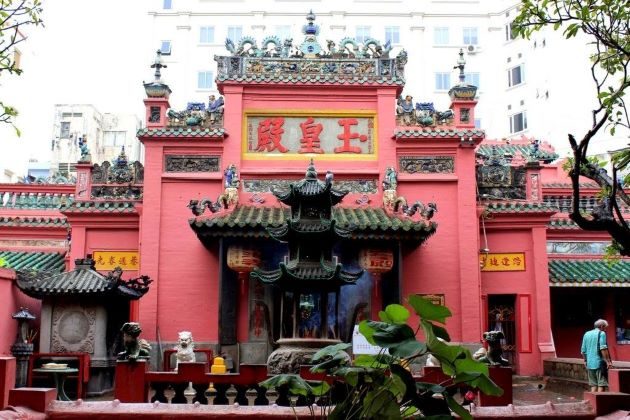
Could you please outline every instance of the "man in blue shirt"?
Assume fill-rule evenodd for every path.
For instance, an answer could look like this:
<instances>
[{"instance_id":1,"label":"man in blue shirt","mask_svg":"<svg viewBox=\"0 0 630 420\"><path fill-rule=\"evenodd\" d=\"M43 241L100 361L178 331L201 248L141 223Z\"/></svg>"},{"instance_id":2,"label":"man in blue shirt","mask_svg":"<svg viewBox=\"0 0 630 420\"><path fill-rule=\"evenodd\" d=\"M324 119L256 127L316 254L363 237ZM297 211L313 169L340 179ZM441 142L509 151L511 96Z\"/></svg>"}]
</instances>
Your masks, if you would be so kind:
<instances>
[{"instance_id":1,"label":"man in blue shirt","mask_svg":"<svg viewBox=\"0 0 630 420\"><path fill-rule=\"evenodd\" d=\"M594 323L594 329L589 331L584 334L581 348L581 352L583 356L588 374L589 385L591 392L602 392L606 391L608 386L607 375L607 369L612 368L612 361L607 346L606 335L605 331L609 323L601 318Z\"/></svg>"}]
</instances>

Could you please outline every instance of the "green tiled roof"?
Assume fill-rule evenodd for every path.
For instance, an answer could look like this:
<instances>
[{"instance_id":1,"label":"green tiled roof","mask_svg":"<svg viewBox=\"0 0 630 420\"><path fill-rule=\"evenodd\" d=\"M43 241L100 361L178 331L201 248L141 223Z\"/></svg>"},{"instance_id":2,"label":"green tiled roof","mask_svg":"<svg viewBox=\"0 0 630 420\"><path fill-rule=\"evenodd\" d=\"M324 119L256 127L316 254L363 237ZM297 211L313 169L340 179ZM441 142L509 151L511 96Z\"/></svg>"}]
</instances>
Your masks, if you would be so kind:
<instances>
[{"instance_id":1,"label":"green tiled roof","mask_svg":"<svg viewBox=\"0 0 630 420\"><path fill-rule=\"evenodd\" d=\"M543 202L510 201L496 201L487 203L486 208L489 213L551 213L558 212L558 208L549 205Z\"/></svg>"},{"instance_id":2,"label":"green tiled roof","mask_svg":"<svg viewBox=\"0 0 630 420\"><path fill-rule=\"evenodd\" d=\"M472 129L458 129L454 127L446 129L437 127L435 128L424 128L404 129L398 128L393 132L396 139L420 138L443 137L463 137L483 138L485 134L484 130Z\"/></svg>"},{"instance_id":3,"label":"green tiled roof","mask_svg":"<svg viewBox=\"0 0 630 420\"><path fill-rule=\"evenodd\" d=\"M519 144L509 143L497 144L492 144L482 143L477 150L477 154L481 155L490 156L492 155L492 148L494 145L498 149L498 153L502 155L507 153L513 156L518 152L524 157L530 156L531 150L531 145L527 142ZM542 144L538 151L539 155L539 160L550 162L558 158L560 156L555 151L545 148L546 144Z\"/></svg>"},{"instance_id":4,"label":"green tiled roof","mask_svg":"<svg viewBox=\"0 0 630 420\"><path fill-rule=\"evenodd\" d=\"M561 188L572 189L572 184L568 182L549 182L547 183L543 183L543 188ZM582 188L593 188L600 189L599 185L594 182L580 182L579 185Z\"/></svg>"},{"instance_id":5,"label":"green tiled roof","mask_svg":"<svg viewBox=\"0 0 630 420\"><path fill-rule=\"evenodd\" d=\"M149 136L154 137L171 137L186 138L190 137L201 138L222 138L226 136L225 129L195 128L171 127L167 127L163 128L150 129L144 128L138 130L137 135L139 137L145 137Z\"/></svg>"},{"instance_id":6,"label":"green tiled roof","mask_svg":"<svg viewBox=\"0 0 630 420\"><path fill-rule=\"evenodd\" d=\"M238 82L263 83L277 83L289 85L294 84L321 84L378 86L387 85L402 86L406 83L403 78L389 76L376 78L372 76L346 76L334 74L298 74L294 75L286 74L262 74L230 75L220 74L217 78L217 82Z\"/></svg>"},{"instance_id":7,"label":"green tiled roof","mask_svg":"<svg viewBox=\"0 0 630 420\"><path fill-rule=\"evenodd\" d=\"M27 193L5 192L0 192L0 208L23 209L56 209L65 204L66 205L73 202L74 198L74 194L42 193Z\"/></svg>"},{"instance_id":8,"label":"green tiled roof","mask_svg":"<svg viewBox=\"0 0 630 420\"><path fill-rule=\"evenodd\" d=\"M0 226L7 226L30 227L47 227L54 228L58 227L63 228L69 227L66 219L61 217L36 217L18 216L16 217L0 217Z\"/></svg>"},{"instance_id":9,"label":"green tiled roof","mask_svg":"<svg viewBox=\"0 0 630 420\"><path fill-rule=\"evenodd\" d=\"M91 295L95 297L120 296L130 299L137 299L143 296L148 290L150 280L139 282L132 280L126 282L121 279L122 270L115 270L105 275L101 274L94 269L94 261L90 259L76 261L76 267L73 271L57 273L32 272L22 271L17 273L17 285L19 289L29 296L36 298L51 296L78 295L83 296Z\"/></svg>"},{"instance_id":10,"label":"green tiled roof","mask_svg":"<svg viewBox=\"0 0 630 420\"><path fill-rule=\"evenodd\" d=\"M417 220L404 216L390 216L381 208L373 208L369 207L353 208L335 207L332 214L339 228L348 228L355 227L350 236L355 239L393 239L416 242L422 242L434 233L437 227L437 223ZM266 228L279 226L284 223L290 212L289 208L238 205L231 213L219 213L211 216L192 218L189 222L193 230L202 238L233 237L269 237Z\"/></svg>"},{"instance_id":11,"label":"green tiled roof","mask_svg":"<svg viewBox=\"0 0 630 420\"><path fill-rule=\"evenodd\" d=\"M569 229L574 230L578 230L580 229L578 225L570 219L552 219L548 224L548 228L551 229L561 229L565 230Z\"/></svg>"},{"instance_id":12,"label":"green tiled roof","mask_svg":"<svg viewBox=\"0 0 630 420\"><path fill-rule=\"evenodd\" d=\"M82 201L80 202L75 202L69 205L61 207L61 211L65 213L72 212L72 213L83 212L101 212L124 213L135 213L135 203L131 201Z\"/></svg>"},{"instance_id":13,"label":"green tiled roof","mask_svg":"<svg viewBox=\"0 0 630 420\"><path fill-rule=\"evenodd\" d=\"M29 270L44 271L61 272L65 269L64 257L64 253L50 252L28 252L6 251L0 251L0 257L4 263L3 268L8 268L16 270Z\"/></svg>"},{"instance_id":14,"label":"green tiled roof","mask_svg":"<svg viewBox=\"0 0 630 420\"><path fill-rule=\"evenodd\" d=\"M626 260L622 260L610 263L604 260L571 260L549 259L549 269L550 285L557 287L630 287L630 261Z\"/></svg>"}]
</instances>

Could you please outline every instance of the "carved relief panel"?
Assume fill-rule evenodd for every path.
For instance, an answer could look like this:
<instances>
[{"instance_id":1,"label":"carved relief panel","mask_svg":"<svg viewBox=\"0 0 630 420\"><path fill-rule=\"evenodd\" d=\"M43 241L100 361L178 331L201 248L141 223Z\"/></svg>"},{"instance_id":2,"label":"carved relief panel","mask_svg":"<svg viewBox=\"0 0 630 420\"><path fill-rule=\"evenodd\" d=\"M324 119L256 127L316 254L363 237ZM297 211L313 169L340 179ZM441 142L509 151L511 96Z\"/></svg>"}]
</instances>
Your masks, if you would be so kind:
<instances>
[{"instance_id":1,"label":"carved relief panel","mask_svg":"<svg viewBox=\"0 0 630 420\"><path fill-rule=\"evenodd\" d=\"M86 352L94 355L95 344L96 316L96 308L92 307L75 304L61 304L53 306L52 321L51 352Z\"/></svg>"}]
</instances>

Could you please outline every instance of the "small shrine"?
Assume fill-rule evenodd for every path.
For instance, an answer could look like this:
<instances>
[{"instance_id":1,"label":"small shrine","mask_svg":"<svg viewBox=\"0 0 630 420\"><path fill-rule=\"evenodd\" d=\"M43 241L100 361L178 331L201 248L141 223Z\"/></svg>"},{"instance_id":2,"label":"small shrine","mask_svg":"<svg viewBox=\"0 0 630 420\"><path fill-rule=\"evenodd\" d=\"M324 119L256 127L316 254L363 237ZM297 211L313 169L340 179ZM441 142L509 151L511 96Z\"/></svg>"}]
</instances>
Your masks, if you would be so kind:
<instances>
[{"instance_id":1,"label":"small shrine","mask_svg":"<svg viewBox=\"0 0 630 420\"><path fill-rule=\"evenodd\" d=\"M129 320L129 302L139 299L148 292L151 280L145 276L127 280L122 279L122 271L119 267L104 275L95 270L95 262L89 254L86 259L76 259L74 270L56 274L43 271L18 271L16 285L22 292L31 297L42 300L40 331L40 353L59 353L60 357L65 353L88 353L90 358L90 379L87 390L88 394L101 394L113 389L113 376L119 337L119 331L122 325Z\"/></svg>"},{"instance_id":2,"label":"small shrine","mask_svg":"<svg viewBox=\"0 0 630 420\"><path fill-rule=\"evenodd\" d=\"M331 171L327 174L325 182L319 180L312 159L304 179L291 184L287 190L273 190L274 195L284 204L291 207L290 215L282 226L266 228L274 240L288 243L288 261L279 263L279 268L271 271L256 269L250 274L251 278L273 285L280 291L280 303L281 307L279 348L270 355L267 363L270 373L298 373L300 365L307 364L313 353L326 345L342 342L338 339L339 299L341 287L355 284L364 272L350 272L343 269L343 264L333 260L333 246L339 239L349 237L351 229L339 227L333 217L332 208L341 202L347 191L342 191L333 187Z\"/></svg>"}]
</instances>

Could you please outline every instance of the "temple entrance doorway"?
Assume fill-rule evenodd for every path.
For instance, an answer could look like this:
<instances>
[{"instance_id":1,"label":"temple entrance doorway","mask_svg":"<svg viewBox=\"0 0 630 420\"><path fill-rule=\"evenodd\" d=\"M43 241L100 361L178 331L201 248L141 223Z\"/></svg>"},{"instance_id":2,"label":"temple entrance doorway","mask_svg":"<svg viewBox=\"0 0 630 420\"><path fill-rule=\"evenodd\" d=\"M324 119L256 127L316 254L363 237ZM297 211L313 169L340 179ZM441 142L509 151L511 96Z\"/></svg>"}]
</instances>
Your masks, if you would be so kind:
<instances>
[{"instance_id":1,"label":"temple entrance doorway","mask_svg":"<svg viewBox=\"0 0 630 420\"><path fill-rule=\"evenodd\" d=\"M489 331L503 331L505 338L501 341L503 352L503 357L509 361L513 371L518 366L516 343L516 328L515 309L516 295L509 294L501 295L488 295L488 316L487 323Z\"/></svg>"}]
</instances>

